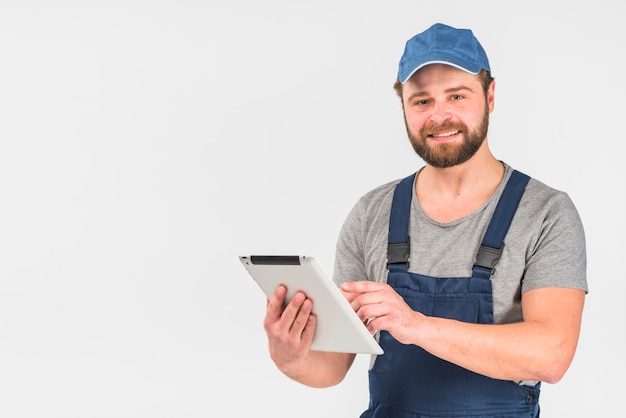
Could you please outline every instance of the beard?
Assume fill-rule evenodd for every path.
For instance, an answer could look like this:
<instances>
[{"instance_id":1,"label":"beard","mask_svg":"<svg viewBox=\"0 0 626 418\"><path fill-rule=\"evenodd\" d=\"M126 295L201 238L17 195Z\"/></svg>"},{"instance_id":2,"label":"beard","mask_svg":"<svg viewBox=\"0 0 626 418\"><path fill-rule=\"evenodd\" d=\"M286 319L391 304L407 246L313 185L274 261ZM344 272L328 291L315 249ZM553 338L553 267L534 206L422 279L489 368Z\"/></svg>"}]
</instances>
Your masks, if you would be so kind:
<instances>
[{"instance_id":1,"label":"beard","mask_svg":"<svg viewBox=\"0 0 626 418\"><path fill-rule=\"evenodd\" d=\"M429 165L439 168L447 168L461 164L469 160L479 149L487 135L489 120L489 114L486 108L482 121L479 126L474 130L470 131L467 125L460 122L448 123L436 126L425 127L420 130L418 134L412 133L408 126L406 126L408 135L411 143L416 153ZM465 136L461 144L441 143L429 145L427 141L429 136L435 133L445 131L458 131Z\"/></svg>"}]
</instances>

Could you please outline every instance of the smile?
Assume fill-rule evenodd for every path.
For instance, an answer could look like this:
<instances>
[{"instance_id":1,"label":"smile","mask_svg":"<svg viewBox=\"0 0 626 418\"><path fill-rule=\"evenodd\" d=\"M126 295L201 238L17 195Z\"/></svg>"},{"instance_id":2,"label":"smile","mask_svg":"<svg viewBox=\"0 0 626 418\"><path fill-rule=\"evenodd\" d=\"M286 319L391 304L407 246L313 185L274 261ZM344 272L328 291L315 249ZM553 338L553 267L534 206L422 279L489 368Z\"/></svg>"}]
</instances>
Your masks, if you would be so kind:
<instances>
[{"instance_id":1,"label":"smile","mask_svg":"<svg viewBox=\"0 0 626 418\"><path fill-rule=\"evenodd\" d=\"M434 138L443 138L452 136L457 134L461 132L459 131L450 131L446 132L428 135Z\"/></svg>"}]
</instances>

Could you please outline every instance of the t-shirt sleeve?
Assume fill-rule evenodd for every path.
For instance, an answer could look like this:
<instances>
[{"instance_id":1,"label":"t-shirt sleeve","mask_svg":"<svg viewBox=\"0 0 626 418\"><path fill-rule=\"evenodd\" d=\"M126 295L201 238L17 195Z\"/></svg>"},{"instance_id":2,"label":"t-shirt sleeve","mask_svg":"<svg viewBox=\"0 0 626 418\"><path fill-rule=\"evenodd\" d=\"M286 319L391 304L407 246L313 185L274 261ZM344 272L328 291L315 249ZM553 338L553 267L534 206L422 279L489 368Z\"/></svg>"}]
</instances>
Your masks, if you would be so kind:
<instances>
[{"instance_id":1,"label":"t-shirt sleeve","mask_svg":"<svg viewBox=\"0 0 626 418\"><path fill-rule=\"evenodd\" d=\"M522 283L522 292L543 287L564 287L581 289L588 291L586 275L586 245L584 229L579 214L572 201L566 193L558 193L551 197L539 234L539 238L527 259L526 269Z\"/></svg>"},{"instance_id":2,"label":"t-shirt sleeve","mask_svg":"<svg viewBox=\"0 0 626 418\"><path fill-rule=\"evenodd\" d=\"M336 244L335 258L333 276L333 280L337 285L349 281L362 280L366 278L366 270L364 261L363 234L363 226L362 221L364 218L362 200L359 200L349 213L342 226Z\"/></svg>"},{"instance_id":3,"label":"t-shirt sleeve","mask_svg":"<svg viewBox=\"0 0 626 418\"><path fill-rule=\"evenodd\" d=\"M344 282L364 280L385 281L386 255L389 215L393 194L398 180L384 184L374 189L362 196L357 202L349 213L342 226L336 243L335 262L333 277L334 282L339 285Z\"/></svg>"}]
</instances>

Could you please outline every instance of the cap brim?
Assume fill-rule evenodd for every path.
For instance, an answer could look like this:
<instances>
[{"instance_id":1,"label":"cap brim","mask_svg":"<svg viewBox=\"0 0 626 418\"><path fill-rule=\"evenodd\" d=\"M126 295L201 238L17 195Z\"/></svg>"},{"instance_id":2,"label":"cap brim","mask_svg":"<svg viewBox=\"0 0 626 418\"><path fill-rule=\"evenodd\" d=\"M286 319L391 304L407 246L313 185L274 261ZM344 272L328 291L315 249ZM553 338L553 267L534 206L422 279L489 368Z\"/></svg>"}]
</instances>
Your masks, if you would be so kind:
<instances>
[{"instance_id":1,"label":"cap brim","mask_svg":"<svg viewBox=\"0 0 626 418\"><path fill-rule=\"evenodd\" d=\"M461 65L452 62L441 60L435 60L431 61L425 62L418 66L410 72L400 78L400 81L403 85L409 79L419 70L424 67L428 65L435 64L443 64L451 66L471 74L478 74L480 71L480 69L474 71Z\"/></svg>"}]
</instances>

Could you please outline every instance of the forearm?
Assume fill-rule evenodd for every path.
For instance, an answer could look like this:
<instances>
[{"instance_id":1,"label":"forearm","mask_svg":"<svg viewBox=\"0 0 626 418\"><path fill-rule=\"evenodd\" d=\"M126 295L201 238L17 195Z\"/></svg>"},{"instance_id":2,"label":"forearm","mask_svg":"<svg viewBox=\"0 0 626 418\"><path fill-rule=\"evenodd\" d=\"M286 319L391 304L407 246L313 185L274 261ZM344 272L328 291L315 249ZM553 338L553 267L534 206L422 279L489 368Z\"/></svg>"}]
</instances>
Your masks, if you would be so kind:
<instances>
[{"instance_id":1,"label":"forearm","mask_svg":"<svg viewBox=\"0 0 626 418\"><path fill-rule=\"evenodd\" d=\"M320 388L333 386L341 382L347 373L355 358L355 354L313 351L309 351L306 357L297 363L285 364L276 363L279 369L288 377L302 384L312 387Z\"/></svg>"},{"instance_id":2,"label":"forearm","mask_svg":"<svg viewBox=\"0 0 626 418\"><path fill-rule=\"evenodd\" d=\"M508 380L534 380L554 383L560 380L572 361L578 341L585 294L584 290L569 288L543 288L525 292L522 299L523 322L512 324L476 324L438 317L431 317L412 310L400 296L389 285L370 282L353 282L341 284L345 292L359 295L351 298L353 307L362 319L369 319L367 326L370 331L385 330L401 343L417 345L436 356L470 370L494 378Z\"/></svg>"},{"instance_id":3,"label":"forearm","mask_svg":"<svg viewBox=\"0 0 626 418\"><path fill-rule=\"evenodd\" d=\"M571 363L576 348L577 338L568 338L559 330L553 329L553 324L537 322L523 322L515 324L499 325L472 324L448 319L428 317L424 319L416 336L415 343L434 355L477 373L497 379L512 380L534 380L555 383L559 381Z\"/></svg>"}]
</instances>

